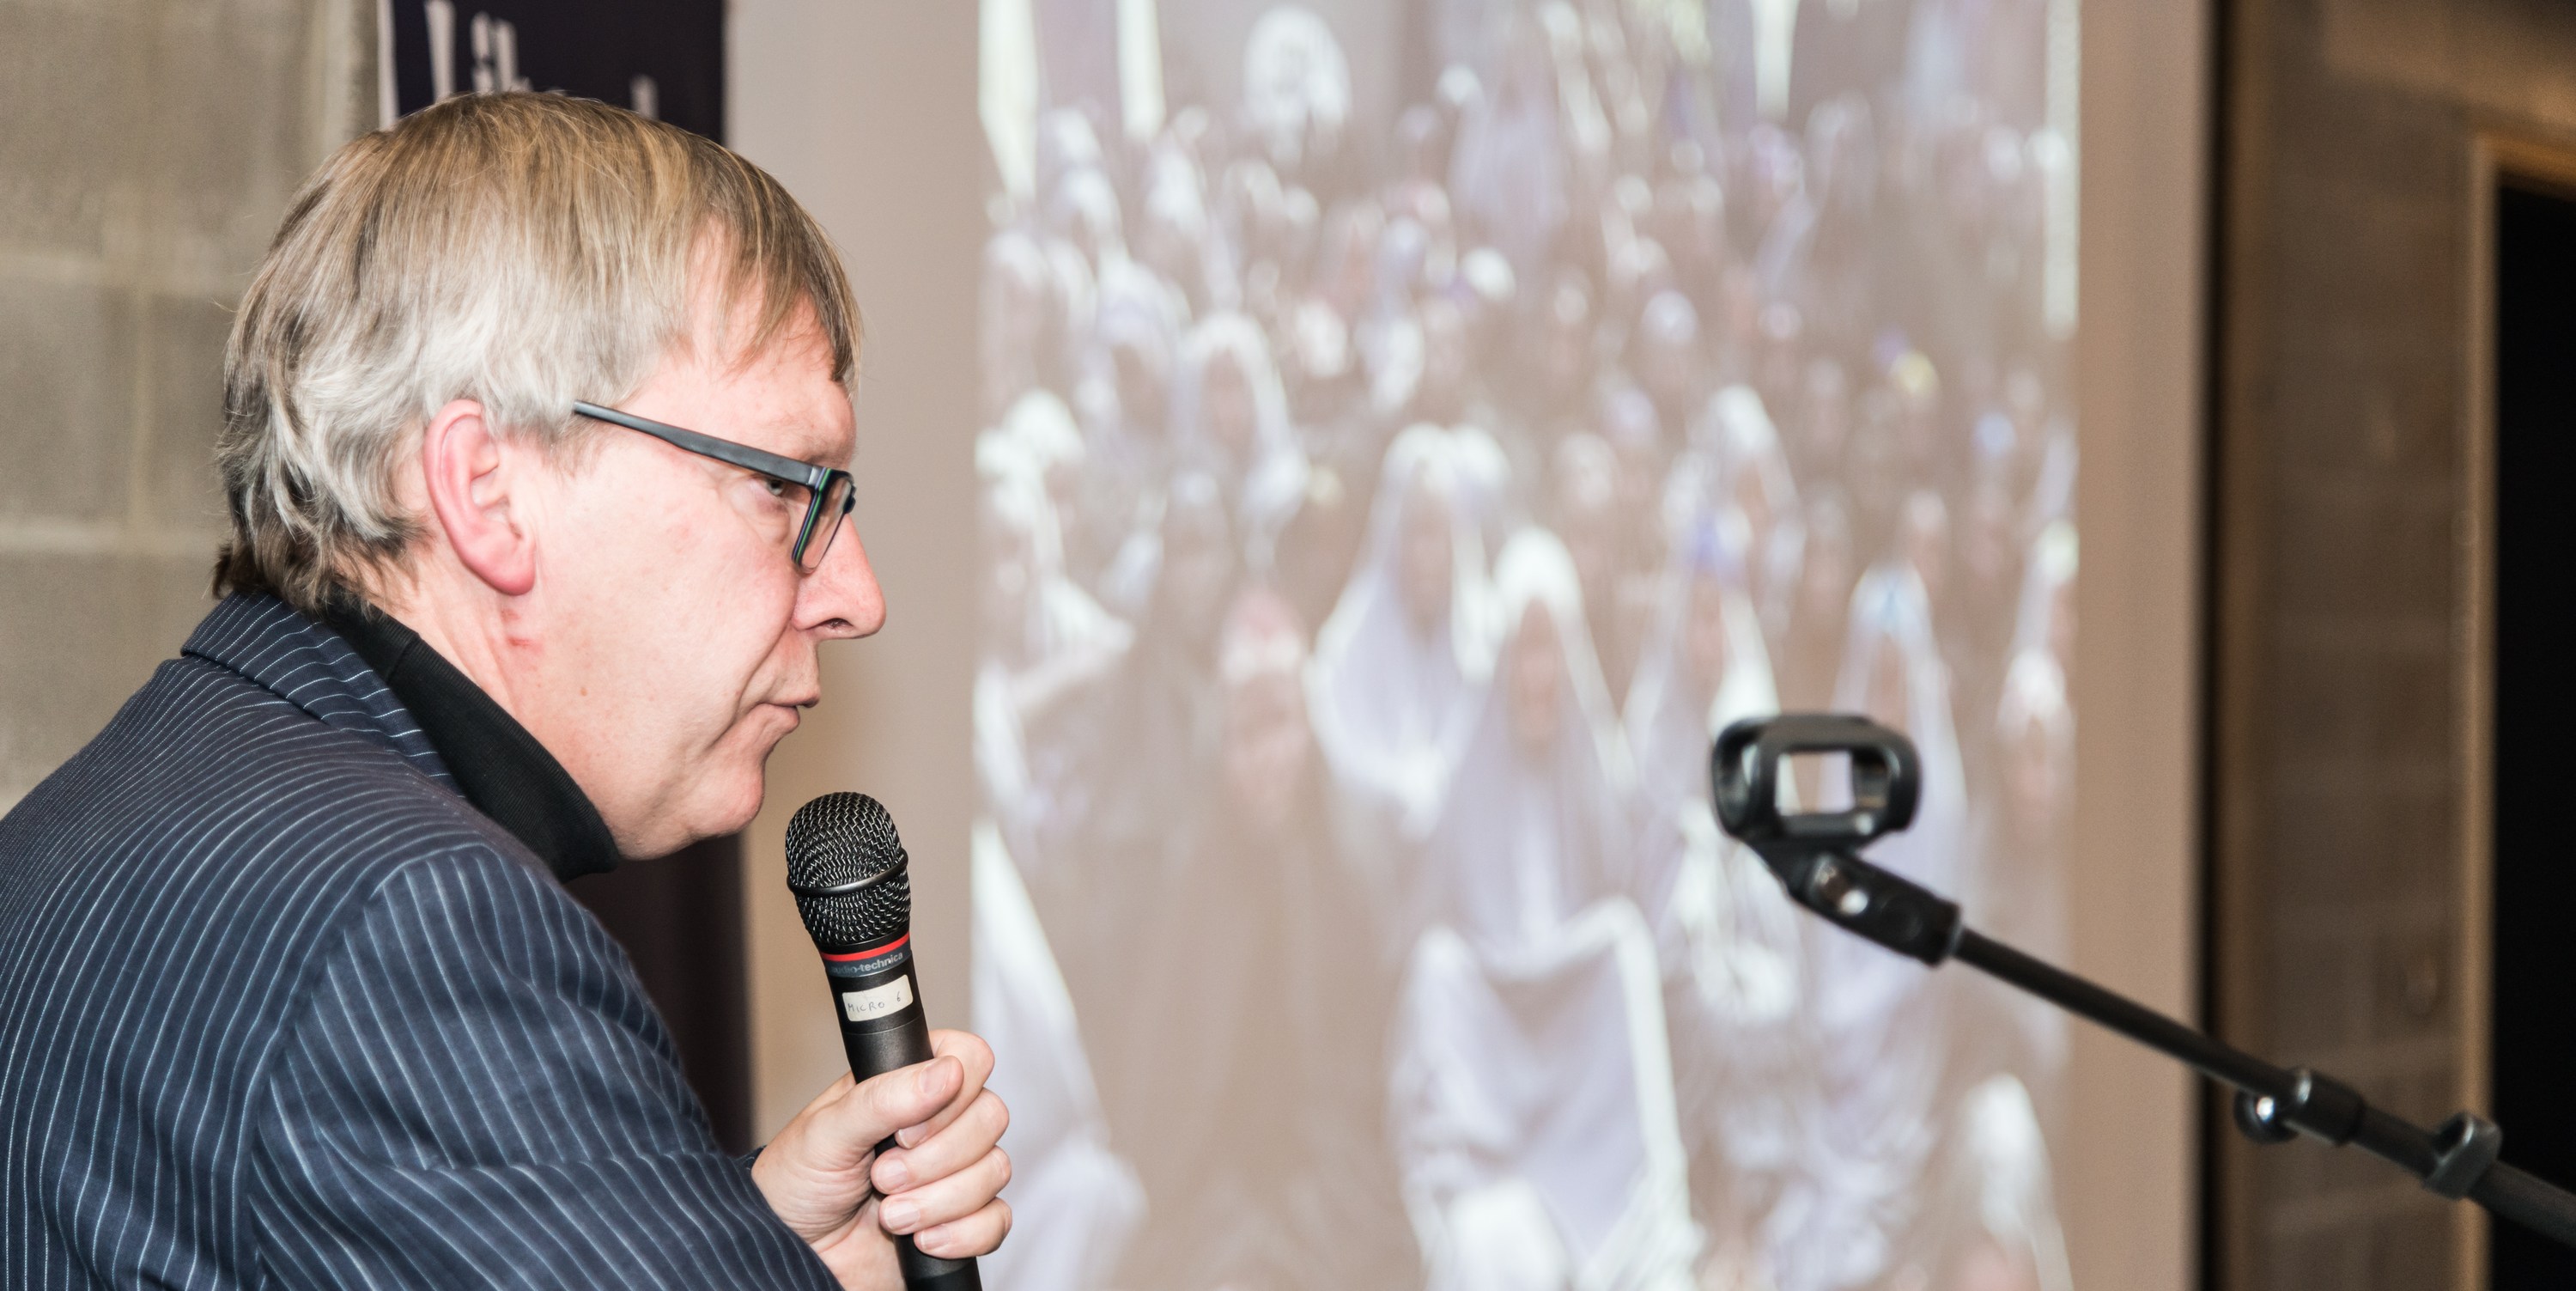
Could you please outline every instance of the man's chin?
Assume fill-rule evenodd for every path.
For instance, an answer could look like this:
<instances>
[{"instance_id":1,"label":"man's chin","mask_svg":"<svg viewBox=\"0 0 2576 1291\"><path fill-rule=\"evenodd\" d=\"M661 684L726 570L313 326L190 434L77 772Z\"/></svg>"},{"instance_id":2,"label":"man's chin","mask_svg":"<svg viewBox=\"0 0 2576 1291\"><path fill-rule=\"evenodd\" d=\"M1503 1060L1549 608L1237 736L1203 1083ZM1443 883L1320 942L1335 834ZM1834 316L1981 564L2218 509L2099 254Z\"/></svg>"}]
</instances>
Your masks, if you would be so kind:
<instances>
[{"instance_id":1,"label":"man's chin","mask_svg":"<svg viewBox=\"0 0 2576 1291\"><path fill-rule=\"evenodd\" d=\"M698 823L704 831L702 837L712 837L738 833L749 827L758 814L766 794L762 762L757 761L726 777L727 786L722 793L710 793L698 816ZM707 787L711 790L717 787L711 782Z\"/></svg>"},{"instance_id":2,"label":"man's chin","mask_svg":"<svg viewBox=\"0 0 2576 1291\"><path fill-rule=\"evenodd\" d=\"M758 814L765 798L765 764L779 742L798 725L798 712L782 705L763 705L763 712L772 720L737 724L726 740L703 755L695 774L673 799L667 814L669 839L658 854L668 854L705 839L740 833L749 827Z\"/></svg>"},{"instance_id":3,"label":"man's chin","mask_svg":"<svg viewBox=\"0 0 2576 1291\"><path fill-rule=\"evenodd\" d=\"M756 762L745 768L710 769L693 782L682 797L669 801L659 817L630 838L620 831L619 844L626 857L641 860L670 855L708 839L740 833L752 823L762 804L764 790L760 764Z\"/></svg>"}]
</instances>

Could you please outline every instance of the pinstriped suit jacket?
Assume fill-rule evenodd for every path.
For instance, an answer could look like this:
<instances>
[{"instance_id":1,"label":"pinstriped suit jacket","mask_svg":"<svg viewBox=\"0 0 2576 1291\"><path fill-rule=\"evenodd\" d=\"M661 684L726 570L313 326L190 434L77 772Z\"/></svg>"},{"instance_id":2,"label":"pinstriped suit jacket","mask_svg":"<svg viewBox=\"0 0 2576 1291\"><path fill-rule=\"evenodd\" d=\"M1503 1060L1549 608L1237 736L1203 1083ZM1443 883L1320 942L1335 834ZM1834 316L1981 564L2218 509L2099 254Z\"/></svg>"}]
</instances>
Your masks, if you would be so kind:
<instances>
[{"instance_id":1,"label":"pinstriped suit jacket","mask_svg":"<svg viewBox=\"0 0 2576 1291\"><path fill-rule=\"evenodd\" d=\"M94 741L0 820L0 1287L831 1287L815 1256L771 1214L741 1164L721 1153L679 1071L673 1047L620 949L513 838L471 809L396 698L336 635L266 596L225 600Z\"/></svg>"}]
</instances>

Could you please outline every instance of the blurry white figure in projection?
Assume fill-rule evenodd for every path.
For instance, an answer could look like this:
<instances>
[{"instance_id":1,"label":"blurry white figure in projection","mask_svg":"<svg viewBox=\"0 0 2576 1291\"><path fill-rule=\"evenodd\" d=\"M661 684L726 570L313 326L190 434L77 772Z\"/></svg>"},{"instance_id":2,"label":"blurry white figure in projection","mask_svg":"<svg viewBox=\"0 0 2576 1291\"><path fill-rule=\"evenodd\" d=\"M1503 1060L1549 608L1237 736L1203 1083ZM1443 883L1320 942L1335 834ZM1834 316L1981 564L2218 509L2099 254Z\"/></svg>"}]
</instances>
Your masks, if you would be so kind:
<instances>
[{"instance_id":1,"label":"blurry white figure in projection","mask_svg":"<svg viewBox=\"0 0 2576 1291\"><path fill-rule=\"evenodd\" d=\"M2074 496L2080 454L2072 428L2061 421L2047 427L2036 478L2032 486L2025 513L2025 524L2031 532L2037 533L2058 522L2066 522L2069 540L2073 537ZM2070 578L2074 572L2070 563L2065 572Z\"/></svg>"},{"instance_id":2,"label":"blurry white figure in projection","mask_svg":"<svg viewBox=\"0 0 2576 1291\"><path fill-rule=\"evenodd\" d=\"M2072 660L2075 621L2074 584L2079 562L2079 542L2074 522L2060 518L2043 525L2033 542L2016 613L2011 652L2014 657L2033 651L2045 651L2064 669Z\"/></svg>"},{"instance_id":3,"label":"blurry white figure in projection","mask_svg":"<svg viewBox=\"0 0 2576 1291\"><path fill-rule=\"evenodd\" d=\"M985 473L981 519L984 565L981 614L983 642L973 698L974 754L995 823L1018 862L1041 888L1062 848L1053 844L1079 822L1071 797L1079 792L1080 707L1124 656L1132 640L1131 628L1106 612L1063 573L1059 530L1045 484L1029 457L1007 439L989 435L978 447L979 466Z\"/></svg>"},{"instance_id":4,"label":"blurry white figure in projection","mask_svg":"<svg viewBox=\"0 0 2576 1291\"><path fill-rule=\"evenodd\" d=\"M1082 401L1099 412L1097 424L1086 426L1090 447L1083 524L1110 552L1140 528L1140 512L1171 471L1173 456L1169 391L1187 311L1167 285L1142 268L1124 259L1115 261L1100 275L1093 335L1084 364ZM1130 614L1138 607L1118 606Z\"/></svg>"},{"instance_id":5,"label":"blurry white figure in projection","mask_svg":"<svg viewBox=\"0 0 2576 1291\"><path fill-rule=\"evenodd\" d=\"M1139 182L1141 193L1131 244L1136 261L1173 287L1194 317L1234 307L1240 302L1236 286L1213 238L1205 180L1187 147L1177 137L1167 136L1148 148ZM1189 121L1198 121L1204 114L1194 109Z\"/></svg>"},{"instance_id":6,"label":"blurry white figure in projection","mask_svg":"<svg viewBox=\"0 0 2576 1291\"><path fill-rule=\"evenodd\" d=\"M1990 803L1979 867L1961 896L1981 930L2050 962L2065 962L2068 952L2065 922L2064 844L2073 757L2074 721L2063 672L2053 652L2033 647L2014 656L2005 680L1994 733L2000 803ZM2050 1088L2062 1073L2066 1054L2067 1015L2053 1006L2018 992L2007 992L2002 1000L2020 1034L2020 1065L2006 1061L2009 1069L2028 1070Z\"/></svg>"},{"instance_id":7,"label":"blurry white figure in projection","mask_svg":"<svg viewBox=\"0 0 2576 1291\"><path fill-rule=\"evenodd\" d=\"M1015 400L1047 383L1057 374L1046 367L1047 353L1057 338L1050 335L1053 309L1048 262L1043 248L1023 230L1001 230L986 243L979 314L979 367L983 375L983 416L1000 418Z\"/></svg>"},{"instance_id":8,"label":"blurry white figure in projection","mask_svg":"<svg viewBox=\"0 0 2576 1291\"><path fill-rule=\"evenodd\" d=\"M1253 321L1241 313L1224 312L1205 318L1192 329L1182 345L1171 402L1172 440L1176 453L1197 454L1220 479L1235 482L1228 503L1241 530L1247 566L1257 573L1268 571L1279 532L1305 497L1309 467L1297 439L1268 339Z\"/></svg>"},{"instance_id":9,"label":"blurry white figure in projection","mask_svg":"<svg viewBox=\"0 0 2576 1291\"><path fill-rule=\"evenodd\" d=\"M1326 20L1303 5L1282 4L1268 10L1253 25L1244 43L1243 108L1246 125L1281 178L1294 181L1304 178L1308 165L1335 155L1352 111L1351 77L1344 52Z\"/></svg>"},{"instance_id":10,"label":"blurry white figure in projection","mask_svg":"<svg viewBox=\"0 0 2576 1291\"><path fill-rule=\"evenodd\" d=\"M1282 596L1256 587L1225 606L1209 661L1217 694L1197 732L1114 740L1130 797L1144 799L1125 829L1094 841L1092 855L1117 858L1087 871L1092 911L1077 926L1112 930L1087 971L1066 963L1094 1051L1113 1138L1145 1187L1150 1212L1119 1275L1122 1286L1153 1288L1308 1288L1395 1291L1420 1274L1384 1134L1386 1021L1394 978L1376 944L1367 895L1347 879L1330 830L1330 788L1311 739L1302 686L1305 629ZM1162 672L1192 667L1167 649L1130 658ZM1168 623L1148 624L1140 652L1181 631Z\"/></svg>"},{"instance_id":11,"label":"blurry white figure in projection","mask_svg":"<svg viewBox=\"0 0 2576 1291\"><path fill-rule=\"evenodd\" d=\"M1560 228L1570 219L1571 200L1555 61L1546 28L1525 10L1507 20L1501 48L1502 62L1488 92L1475 102L1460 125L1449 177L1451 200L1458 214L1486 230L1522 282L1545 282Z\"/></svg>"},{"instance_id":12,"label":"blurry white figure in projection","mask_svg":"<svg viewBox=\"0 0 2576 1291\"><path fill-rule=\"evenodd\" d=\"M1743 555L1749 541L1744 517L1732 509L1709 509L1676 532L1625 714L1625 727L1638 764L1643 831L1635 892L1657 933L1659 951L1672 971L1683 967L1682 913L1673 907L1684 857L1680 835L1691 823L1710 817L1709 755L1714 734L1729 722L1778 712L1778 700L1761 626L1743 586Z\"/></svg>"},{"instance_id":13,"label":"blurry white figure in projection","mask_svg":"<svg viewBox=\"0 0 2576 1291\"><path fill-rule=\"evenodd\" d=\"M1948 1053L1949 1019L1929 969L1853 935L1814 937L1809 1016L1816 1047L1809 1088L1821 1103L1806 1120L1803 1172L1772 1213L1770 1248L1782 1291L1838 1291L1890 1275L1917 1209L1937 1125L1934 1103ZM1870 861L1945 895L1960 890L1965 823L1963 766L1951 716L1948 683L1921 582L1908 565L1894 560L1869 569L1853 592L1845 655L1833 697L1836 711L1864 713L1911 736L1923 766L1921 806L1911 827L1871 846ZM1821 806L1830 809L1851 801L1847 767L1834 764L1825 772Z\"/></svg>"},{"instance_id":14,"label":"blurry white figure in projection","mask_svg":"<svg viewBox=\"0 0 2576 1291\"><path fill-rule=\"evenodd\" d=\"M1475 521L1474 474L1452 432L1420 425L1398 436L1386 453L1362 553L1319 638L1308 687L1315 735L1350 806L1349 851L1384 911L1397 909L1410 899L1400 859L1426 830L1484 665L1488 613L1483 545Z\"/></svg>"},{"instance_id":15,"label":"blurry white figure in projection","mask_svg":"<svg viewBox=\"0 0 2576 1291\"><path fill-rule=\"evenodd\" d=\"M1387 222L1372 260L1369 297L1354 322L1353 339L1367 373L1371 404L1380 417L1394 418L1415 402L1426 370L1426 337L1417 316L1417 297L1430 244L1423 227L1409 216Z\"/></svg>"},{"instance_id":16,"label":"blurry white figure in projection","mask_svg":"<svg viewBox=\"0 0 2576 1291\"><path fill-rule=\"evenodd\" d=\"M1108 1146L1106 1125L1070 999L1041 926L999 833L989 820L977 822L972 835L973 1003L975 1022L997 1055L994 1088L1008 1101L1013 1116L1004 1142L1013 1162L1014 1229L1004 1249L982 1259L982 1269L995 1286L1017 1291L1091 1291L1106 1285L1143 1213L1144 1197L1134 1173Z\"/></svg>"},{"instance_id":17,"label":"blurry white figure in projection","mask_svg":"<svg viewBox=\"0 0 2576 1291\"><path fill-rule=\"evenodd\" d=\"M1123 124L1127 114L1120 63L1121 7L1117 0L1031 0L1039 56L1038 79L1047 104L1081 108L1099 114L1105 123Z\"/></svg>"},{"instance_id":18,"label":"blurry white figure in projection","mask_svg":"<svg viewBox=\"0 0 2576 1291\"><path fill-rule=\"evenodd\" d=\"M1549 462L1543 515L1550 528L1565 544L1574 562L1587 608L1596 657L1601 659L1614 706L1633 678L1628 675L1646 628L1636 616L1622 614L1622 593L1630 582L1636 557L1631 539L1636 514L1624 492L1624 474L1617 450L1600 436L1578 431L1558 439Z\"/></svg>"},{"instance_id":19,"label":"blurry white figure in projection","mask_svg":"<svg viewBox=\"0 0 2576 1291\"><path fill-rule=\"evenodd\" d=\"M2072 1291L2073 1281L2056 1212L2046 1144L2028 1090L2011 1075L1995 1075L1973 1088L1963 1097L1954 1126L1949 1188L1952 1204L1962 1211L1956 1230L1966 1235L1947 1284L1977 1291Z\"/></svg>"},{"instance_id":20,"label":"blurry white figure in projection","mask_svg":"<svg viewBox=\"0 0 2576 1291\"><path fill-rule=\"evenodd\" d=\"M1392 1123L1407 1199L1434 1291L1576 1287L1594 1291L1686 1289L1701 1237L1691 1221L1652 933L1612 880L1628 856L1633 774L1590 647L1574 566L1560 541L1541 530L1524 530L1507 543L1496 567L1504 640L1426 850L1419 935L1401 988L1393 1042Z\"/></svg>"},{"instance_id":21,"label":"blurry white figure in projection","mask_svg":"<svg viewBox=\"0 0 2576 1291\"><path fill-rule=\"evenodd\" d=\"M1069 408L1052 390L1034 389L1015 398L994 429L977 438L978 477L988 481L1013 472L1026 472L1042 484L1057 527L1059 549L1067 576L1074 576L1075 549L1100 545L1097 539L1086 537L1087 524L1082 505L1089 450Z\"/></svg>"},{"instance_id":22,"label":"blurry white figure in projection","mask_svg":"<svg viewBox=\"0 0 2576 1291\"><path fill-rule=\"evenodd\" d=\"M1513 527L1512 468L1509 458L1489 432L1472 425L1458 425L1450 431L1451 452L1459 470L1462 493L1470 520L1477 526L1485 552L1498 551Z\"/></svg>"},{"instance_id":23,"label":"blurry white figure in projection","mask_svg":"<svg viewBox=\"0 0 2576 1291\"><path fill-rule=\"evenodd\" d=\"M1798 493L1776 427L1758 392L1738 384L1721 390L1708 405L1718 439L1719 473L1730 505L1744 516L1749 529L1745 563L1746 584L1770 641L1785 641L1803 564L1806 533Z\"/></svg>"},{"instance_id":24,"label":"blurry white figure in projection","mask_svg":"<svg viewBox=\"0 0 2576 1291\"><path fill-rule=\"evenodd\" d=\"M1757 855L1719 832L1710 805L1709 753L1714 735L1735 720L1773 715L1780 708L1761 629L1741 581L1748 526L1739 512L1705 511L1680 527L1628 707L1626 729L1640 766L1641 800L1638 870L1630 886L1655 931L1665 984L1682 1125L1695 1162L1694 1190L1722 1262L1759 1282L1764 1261L1759 1227L1796 1165L1800 1143L1798 1089L1803 1082L1801 917Z\"/></svg>"}]
</instances>

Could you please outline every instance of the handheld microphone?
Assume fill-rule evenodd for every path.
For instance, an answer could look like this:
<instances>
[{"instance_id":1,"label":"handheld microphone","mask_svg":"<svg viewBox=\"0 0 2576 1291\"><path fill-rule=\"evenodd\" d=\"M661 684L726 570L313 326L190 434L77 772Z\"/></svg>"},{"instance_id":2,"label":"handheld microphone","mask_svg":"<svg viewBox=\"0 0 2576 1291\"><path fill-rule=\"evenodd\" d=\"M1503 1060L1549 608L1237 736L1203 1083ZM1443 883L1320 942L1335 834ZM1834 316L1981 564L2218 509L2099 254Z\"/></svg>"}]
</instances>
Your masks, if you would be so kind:
<instances>
[{"instance_id":1,"label":"handheld microphone","mask_svg":"<svg viewBox=\"0 0 2576 1291\"><path fill-rule=\"evenodd\" d=\"M859 1081L934 1058L908 943L911 902L906 855L886 808L867 794L838 792L813 799L796 812L785 835L789 885L803 921L822 956L835 1001L844 1048L854 1077ZM894 1237L902 1277L909 1291L981 1291L977 1261L943 1259L920 1252L910 1234ZM876 1147L880 1155L896 1144L891 1136Z\"/></svg>"}]
</instances>

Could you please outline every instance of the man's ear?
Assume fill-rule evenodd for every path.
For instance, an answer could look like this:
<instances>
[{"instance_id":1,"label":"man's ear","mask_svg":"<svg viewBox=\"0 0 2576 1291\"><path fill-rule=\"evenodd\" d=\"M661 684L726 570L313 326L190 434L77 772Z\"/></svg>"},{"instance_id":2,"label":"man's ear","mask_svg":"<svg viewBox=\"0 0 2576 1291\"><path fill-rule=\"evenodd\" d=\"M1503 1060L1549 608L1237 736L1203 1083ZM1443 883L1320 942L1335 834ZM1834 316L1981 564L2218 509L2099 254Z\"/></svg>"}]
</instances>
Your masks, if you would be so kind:
<instances>
[{"instance_id":1,"label":"man's ear","mask_svg":"<svg viewBox=\"0 0 2576 1291\"><path fill-rule=\"evenodd\" d=\"M534 587L536 566L535 540L526 522L525 499L514 497L514 490L525 489L528 455L502 443L479 401L455 399L435 412L423 429L420 453L428 507L462 565L496 592L509 596L523 595Z\"/></svg>"}]
</instances>

